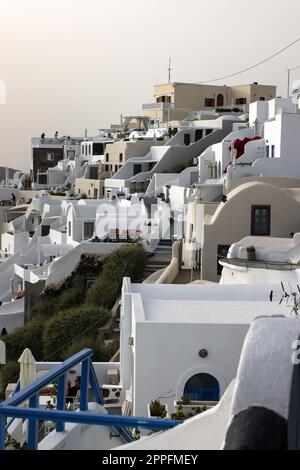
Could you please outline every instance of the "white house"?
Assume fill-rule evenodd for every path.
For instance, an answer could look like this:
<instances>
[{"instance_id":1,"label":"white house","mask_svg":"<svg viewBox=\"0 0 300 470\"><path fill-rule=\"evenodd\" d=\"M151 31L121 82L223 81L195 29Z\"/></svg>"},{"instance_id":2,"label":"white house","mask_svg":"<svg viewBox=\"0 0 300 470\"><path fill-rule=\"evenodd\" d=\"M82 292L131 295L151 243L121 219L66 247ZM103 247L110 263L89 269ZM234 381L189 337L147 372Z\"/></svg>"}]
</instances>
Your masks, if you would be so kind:
<instances>
[{"instance_id":1,"label":"white house","mask_svg":"<svg viewBox=\"0 0 300 470\"><path fill-rule=\"evenodd\" d=\"M82 199L76 204L70 203L66 214L67 224L67 244L75 244L84 240L87 240L92 238L94 234L96 214L97 208L100 202L99 200L86 200Z\"/></svg>"},{"instance_id":2,"label":"white house","mask_svg":"<svg viewBox=\"0 0 300 470\"><path fill-rule=\"evenodd\" d=\"M165 285L131 284L130 279L124 279L122 296L121 323L120 383L124 394L130 397L133 415L146 416L147 403L159 399L173 410L174 400L179 400L184 394L193 400L218 401L236 375L237 368L244 339L251 323L259 315L285 314L284 307L268 302L269 289L264 286L254 286L184 285Z\"/></svg>"}]
</instances>

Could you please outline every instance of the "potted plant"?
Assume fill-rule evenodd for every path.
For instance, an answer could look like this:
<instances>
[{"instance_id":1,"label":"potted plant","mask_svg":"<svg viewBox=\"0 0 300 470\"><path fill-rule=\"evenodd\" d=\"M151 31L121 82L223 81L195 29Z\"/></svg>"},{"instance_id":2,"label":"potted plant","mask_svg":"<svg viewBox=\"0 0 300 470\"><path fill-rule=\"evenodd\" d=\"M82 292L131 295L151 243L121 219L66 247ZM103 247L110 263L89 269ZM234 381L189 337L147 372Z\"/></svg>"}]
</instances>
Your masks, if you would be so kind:
<instances>
[{"instance_id":1,"label":"potted plant","mask_svg":"<svg viewBox=\"0 0 300 470\"><path fill-rule=\"evenodd\" d=\"M175 413L170 416L174 419L186 419L197 415L198 414L208 410L217 404L216 402L209 402L191 401L187 396L183 396L180 400L174 401Z\"/></svg>"},{"instance_id":2,"label":"potted plant","mask_svg":"<svg viewBox=\"0 0 300 470\"><path fill-rule=\"evenodd\" d=\"M254 246L253 245L246 247L247 255L247 259L250 261L255 261L256 259L256 250Z\"/></svg>"},{"instance_id":3,"label":"potted plant","mask_svg":"<svg viewBox=\"0 0 300 470\"><path fill-rule=\"evenodd\" d=\"M182 405L178 405L177 408L176 412L171 415L171 419L174 420L182 420L182 421L188 418L188 416L184 413Z\"/></svg>"},{"instance_id":4,"label":"potted plant","mask_svg":"<svg viewBox=\"0 0 300 470\"><path fill-rule=\"evenodd\" d=\"M155 400L151 402L151 403L147 405L148 412L148 416L151 417L156 417L160 419L169 418L169 414L168 405L162 404L161 404L159 400Z\"/></svg>"}]
</instances>

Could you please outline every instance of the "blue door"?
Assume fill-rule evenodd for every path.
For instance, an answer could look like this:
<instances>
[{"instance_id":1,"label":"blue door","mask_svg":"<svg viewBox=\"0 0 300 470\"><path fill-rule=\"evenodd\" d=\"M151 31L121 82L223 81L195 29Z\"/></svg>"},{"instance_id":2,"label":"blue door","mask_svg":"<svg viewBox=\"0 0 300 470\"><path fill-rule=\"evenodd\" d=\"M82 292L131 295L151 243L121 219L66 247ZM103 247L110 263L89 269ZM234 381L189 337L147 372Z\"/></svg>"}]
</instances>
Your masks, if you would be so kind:
<instances>
[{"instance_id":1,"label":"blue door","mask_svg":"<svg viewBox=\"0 0 300 470\"><path fill-rule=\"evenodd\" d=\"M185 386L184 391L184 396L191 401L219 401L220 397L220 389L219 384L217 379L209 374L201 373L195 375L189 379Z\"/></svg>"}]
</instances>

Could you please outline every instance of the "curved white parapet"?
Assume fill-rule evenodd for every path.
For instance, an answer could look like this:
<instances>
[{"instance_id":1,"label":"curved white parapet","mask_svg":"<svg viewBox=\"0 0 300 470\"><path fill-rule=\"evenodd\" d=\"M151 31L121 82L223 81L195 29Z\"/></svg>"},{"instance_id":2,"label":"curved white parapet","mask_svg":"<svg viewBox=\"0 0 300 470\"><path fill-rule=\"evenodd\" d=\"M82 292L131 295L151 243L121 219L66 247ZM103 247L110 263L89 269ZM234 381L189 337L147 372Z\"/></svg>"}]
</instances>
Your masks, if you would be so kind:
<instances>
[{"instance_id":1,"label":"curved white parapet","mask_svg":"<svg viewBox=\"0 0 300 470\"><path fill-rule=\"evenodd\" d=\"M245 341L240 360L236 381L231 412L232 417L254 405L270 409L287 419L288 415L290 392L293 369L294 365L292 359L294 350L292 347L294 342L298 340L300 333L300 321L295 318L276 318L262 318L258 319L252 324Z\"/></svg>"},{"instance_id":2,"label":"curved white parapet","mask_svg":"<svg viewBox=\"0 0 300 470\"><path fill-rule=\"evenodd\" d=\"M296 233L292 238L259 237L250 236L244 238L238 242L231 245L228 254L228 258L234 258L247 259L247 252L246 248L250 246L254 246L256 251L256 259L259 260L277 262L298 263L300 260L300 233Z\"/></svg>"}]
</instances>

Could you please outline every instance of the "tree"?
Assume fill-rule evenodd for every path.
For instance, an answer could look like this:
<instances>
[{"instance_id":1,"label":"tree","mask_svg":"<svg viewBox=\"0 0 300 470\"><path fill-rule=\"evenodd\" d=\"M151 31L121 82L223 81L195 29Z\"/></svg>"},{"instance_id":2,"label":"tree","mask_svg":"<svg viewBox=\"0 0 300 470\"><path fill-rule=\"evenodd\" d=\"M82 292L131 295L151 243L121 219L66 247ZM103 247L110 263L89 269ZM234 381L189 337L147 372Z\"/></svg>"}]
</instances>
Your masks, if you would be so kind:
<instances>
[{"instance_id":1,"label":"tree","mask_svg":"<svg viewBox=\"0 0 300 470\"><path fill-rule=\"evenodd\" d=\"M8 384L11 383L17 383L17 382L19 375L20 367L17 361L9 361L1 368L0 379L1 377L0 390L1 394L2 392L2 397L4 398L6 389Z\"/></svg>"},{"instance_id":2,"label":"tree","mask_svg":"<svg viewBox=\"0 0 300 470\"><path fill-rule=\"evenodd\" d=\"M37 317L23 327L18 328L4 338L6 346L7 361L13 360L17 360L20 356L25 348L29 348L33 355L36 360L42 360L43 342L42 344L43 333L45 325L45 318Z\"/></svg>"},{"instance_id":3,"label":"tree","mask_svg":"<svg viewBox=\"0 0 300 470\"><path fill-rule=\"evenodd\" d=\"M130 277L133 282L139 281L142 279L146 262L147 256L142 246L136 245L131 246L124 246L107 257L104 262L102 274L95 281L88 291L86 297L86 301L92 305L100 305L106 308L112 308L119 295L121 290L123 277Z\"/></svg>"},{"instance_id":4,"label":"tree","mask_svg":"<svg viewBox=\"0 0 300 470\"><path fill-rule=\"evenodd\" d=\"M62 311L54 315L46 324L43 337L43 349L45 358L49 358L53 361L60 361L63 357L63 351L67 348L70 343L75 342L76 338L81 335L85 335L94 338L98 335L98 328L102 326L108 321L111 315L109 311L102 308L89 305L84 305L77 308L72 308L68 310Z\"/></svg>"},{"instance_id":5,"label":"tree","mask_svg":"<svg viewBox=\"0 0 300 470\"><path fill-rule=\"evenodd\" d=\"M99 337L95 338L95 337L89 335L79 339L66 348L62 353L63 361L85 348L91 348L93 351L93 355L92 360L95 362L108 362L113 356L119 348L119 341L114 341L106 345Z\"/></svg>"}]
</instances>

